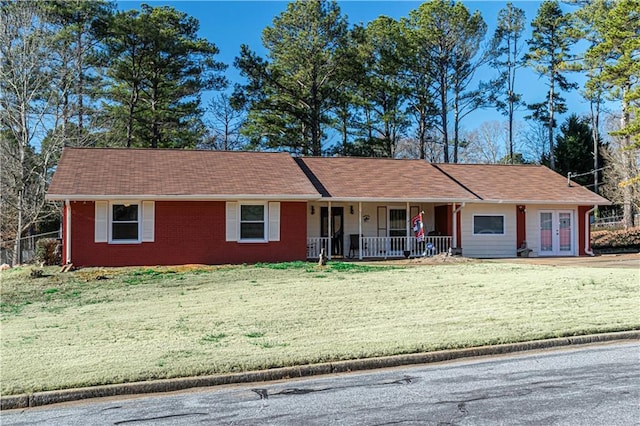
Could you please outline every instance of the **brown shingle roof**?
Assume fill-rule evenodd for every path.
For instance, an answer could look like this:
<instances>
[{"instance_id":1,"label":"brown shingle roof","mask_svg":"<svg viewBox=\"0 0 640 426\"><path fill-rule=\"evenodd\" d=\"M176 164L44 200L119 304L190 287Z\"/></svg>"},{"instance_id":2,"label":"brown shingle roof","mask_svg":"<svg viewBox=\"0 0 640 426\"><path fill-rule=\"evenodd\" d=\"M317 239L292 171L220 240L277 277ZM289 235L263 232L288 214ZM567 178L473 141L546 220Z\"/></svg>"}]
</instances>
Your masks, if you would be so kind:
<instances>
[{"instance_id":1,"label":"brown shingle roof","mask_svg":"<svg viewBox=\"0 0 640 426\"><path fill-rule=\"evenodd\" d=\"M492 165L458 164L438 164L434 166L441 170L453 179L486 201L529 203L534 202L560 204L564 203L569 204L598 205L610 205L609 201L574 182L569 187L565 177L543 166L529 165Z\"/></svg>"},{"instance_id":2,"label":"brown shingle roof","mask_svg":"<svg viewBox=\"0 0 640 426\"><path fill-rule=\"evenodd\" d=\"M514 165L429 164L422 160L404 160L346 157L324 157L294 158L285 153L239 152L182 150L65 148L63 152L48 192L47 199L115 199L119 198L190 199L230 199L271 198L304 200L330 197L335 200L390 201L496 202L607 205L609 201L574 183L569 188L564 177L542 166Z\"/></svg>"},{"instance_id":3,"label":"brown shingle roof","mask_svg":"<svg viewBox=\"0 0 640 426\"><path fill-rule=\"evenodd\" d=\"M309 157L296 159L323 196L338 199L345 199L415 201L471 201L479 199L457 184L430 164L420 160L405 160L374 158L336 157L324 158Z\"/></svg>"},{"instance_id":4,"label":"brown shingle roof","mask_svg":"<svg viewBox=\"0 0 640 426\"><path fill-rule=\"evenodd\" d=\"M211 198L229 196L236 198L266 198L301 199L316 198L320 196L290 155L285 153L232 152L216 151L129 149L117 149L65 148L63 152L48 192L47 199L72 199L110 197L155 197L174 198L196 197Z\"/></svg>"}]
</instances>

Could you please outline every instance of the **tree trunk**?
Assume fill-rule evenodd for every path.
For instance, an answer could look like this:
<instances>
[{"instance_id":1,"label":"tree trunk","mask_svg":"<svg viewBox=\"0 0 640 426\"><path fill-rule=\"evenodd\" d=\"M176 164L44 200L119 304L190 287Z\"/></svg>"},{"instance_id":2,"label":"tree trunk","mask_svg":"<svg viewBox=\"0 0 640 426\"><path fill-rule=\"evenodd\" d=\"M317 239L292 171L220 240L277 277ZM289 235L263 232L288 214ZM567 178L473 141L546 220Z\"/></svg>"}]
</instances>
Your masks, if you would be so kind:
<instances>
[{"instance_id":1,"label":"tree trunk","mask_svg":"<svg viewBox=\"0 0 640 426\"><path fill-rule=\"evenodd\" d=\"M623 137L624 138L623 147L623 161L627 160L623 167L623 181L628 182L632 178L633 162L634 164L633 151L631 148L631 136L628 131ZM632 204L633 196L633 189L632 184L628 183L623 188L623 219L625 228L633 227L633 208ZM629 84L623 88L622 101L622 106L621 129L626 131L629 124L630 114L628 101L626 100L627 94L630 89Z\"/></svg>"},{"instance_id":2,"label":"tree trunk","mask_svg":"<svg viewBox=\"0 0 640 426\"><path fill-rule=\"evenodd\" d=\"M554 105L553 101L554 95L554 73L553 71L550 78L549 101L549 113L548 122L549 144L549 154L550 168L555 171L555 162L554 147L553 136L554 114Z\"/></svg>"},{"instance_id":3,"label":"tree trunk","mask_svg":"<svg viewBox=\"0 0 640 426\"><path fill-rule=\"evenodd\" d=\"M598 177L599 173L599 163L598 159L599 149L599 125L600 103L600 95L598 94L596 99L591 99L590 103L591 115L591 124L593 147L594 169L594 191L597 195L598 191L599 179Z\"/></svg>"},{"instance_id":4,"label":"tree trunk","mask_svg":"<svg viewBox=\"0 0 640 426\"><path fill-rule=\"evenodd\" d=\"M448 110L447 105L447 89L446 78L441 80L440 92L441 104L441 118L442 122L443 144L444 163L449 163L449 152L448 129L447 114Z\"/></svg>"},{"instance_id":5,"label":"tree trunk","mask_svg":"<svg viewBox=\"0 0 640 426\"><path fill-rule=\"evenodd\" d=\"M453 159L453 163L458 163L459 138L459 106L458 102L459 98L459 95L456 90L454 101L454 146Z\"/></svg>"},{"instance_id":6,"label":"tree trunk","mask_svg":"<svg viewBox=\"0 0 640 426\"><path fill-rule=\"evenodd\" d=\"M508 105L508 127L509 149L509 163L514 164L513 128L514 114L514 107L513 92L514 91L510 90L508 96L509 96Z\"/></svg>"}]
</instances>

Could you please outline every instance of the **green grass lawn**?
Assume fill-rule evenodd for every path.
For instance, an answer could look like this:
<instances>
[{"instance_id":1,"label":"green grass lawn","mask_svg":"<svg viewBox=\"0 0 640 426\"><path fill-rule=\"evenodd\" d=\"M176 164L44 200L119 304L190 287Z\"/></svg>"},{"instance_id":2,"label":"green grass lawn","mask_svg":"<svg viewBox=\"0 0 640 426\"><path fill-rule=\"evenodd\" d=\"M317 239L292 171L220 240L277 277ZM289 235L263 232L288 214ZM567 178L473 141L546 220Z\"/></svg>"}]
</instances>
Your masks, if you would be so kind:
<instances>
[{"instance_id":1,"label":"green grass lawn","mask_svg":"<svg viewBox=\"0 0 640 426\"><path fill-rule=\"evenodd\" d=\"M58 268L44 268L45 277L32 278L28 267L1 272L1 391L3 395L44 390L182 376L221 373L292 365L519 341L569 335L640 328L640 283L637 269L558 267L501 263L473 263L395 268L334 263L322 268L308 263L232 267L83 269L61 274Z\"/></svg>"}]
</instances>

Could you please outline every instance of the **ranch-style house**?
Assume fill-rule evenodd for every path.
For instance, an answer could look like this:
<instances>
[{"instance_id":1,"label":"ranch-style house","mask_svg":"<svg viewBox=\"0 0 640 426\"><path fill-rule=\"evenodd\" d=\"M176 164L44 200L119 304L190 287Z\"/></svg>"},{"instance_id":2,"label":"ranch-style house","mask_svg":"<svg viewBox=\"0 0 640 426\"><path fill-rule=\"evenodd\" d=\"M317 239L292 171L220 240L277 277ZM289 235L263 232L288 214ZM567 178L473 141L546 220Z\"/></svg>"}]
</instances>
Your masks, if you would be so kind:
<instances>
[{"instance_id":1,"label":"ranch-style house","mask_svg":"<svg viewBox=\"0 0 640 426\"><path fill-rule=\"evenodd\" d=\"M607 205L611 202L545 167L534 165L433 164L420 160L343 157L294 157L286 153L94 148L64 148L46 198L63 203L62 233L63 262L81 266L116 266L274 262L316 259L323 253L329 258L362 259L427 256L449 251L468 257L487 258L528 256L590 256L590 215L597 205Z\"/></svg>"}]
</instances>

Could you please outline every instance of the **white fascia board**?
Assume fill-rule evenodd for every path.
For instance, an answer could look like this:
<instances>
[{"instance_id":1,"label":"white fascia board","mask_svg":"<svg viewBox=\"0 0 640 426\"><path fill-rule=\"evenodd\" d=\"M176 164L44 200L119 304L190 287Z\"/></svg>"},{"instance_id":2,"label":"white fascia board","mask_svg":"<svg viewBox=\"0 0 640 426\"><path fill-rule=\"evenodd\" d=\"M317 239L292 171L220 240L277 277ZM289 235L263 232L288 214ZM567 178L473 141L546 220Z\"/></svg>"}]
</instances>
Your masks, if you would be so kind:
<instances>
[{"instance_id":1,"label":"white fascia board","mask_svg":"<svg viewBox=\"0 0 640 426\"><path fill-rule=\"evenodd\" d=\"M298 194L294 195L288 194L281 195L239 194L218 194L170 195L152 195L148 194L140 195L121 195L116 194L112 195L72 195L46 194L45 199L51 201L65 200L74 201L92 201L121 200L143 200L166 201L204 201L253 200L282 201L310 201L317 200L322 197L318 194Z\"/></svg>"},{"instance_id":2,"label":"white fascia board","mask_svg":"<svg viewBox=\"0 0 640 426\"><path fill-rule=\"evenodd\" d=\"M475 198L469 199L436 198L385 198L381 197L379 198L357 197L323 197L315 201L347 202L351 202L353 203L357 202L380 203L450 203L475 202L479 200Z\"/></svg>"},{"instance_id":3,"label":"white fascia board","mask_svg":"<svg viewBox=\"0 0 640 426\"><path fill-rule=\"evenodd\" d=\"M582 206L587 205L611 205L611 202L604 203L600 202L596 203L592 201L558 200L475 200L470 203L487 204L513 204L536 205L578 205Z\"/></svg>"}]
</instances>

